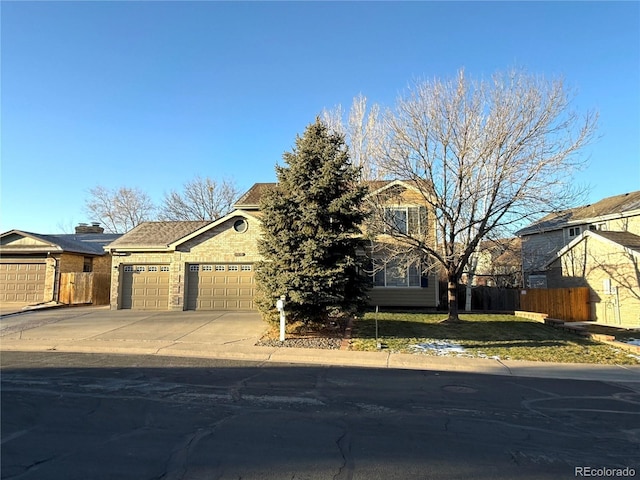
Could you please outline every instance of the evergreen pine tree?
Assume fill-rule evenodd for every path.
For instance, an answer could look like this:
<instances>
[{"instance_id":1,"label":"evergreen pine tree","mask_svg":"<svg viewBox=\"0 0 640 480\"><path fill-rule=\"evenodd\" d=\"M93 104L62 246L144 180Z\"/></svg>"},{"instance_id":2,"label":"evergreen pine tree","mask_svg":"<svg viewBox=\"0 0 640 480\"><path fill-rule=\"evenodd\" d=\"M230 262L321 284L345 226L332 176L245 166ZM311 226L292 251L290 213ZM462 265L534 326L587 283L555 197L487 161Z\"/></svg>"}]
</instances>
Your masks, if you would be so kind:
<instances>
[{"instance_id":1,"label":"evergreen pine tree","mask_svg":"<svg viewBox=\"0 0 640 480\"><path fill-rule=\"evenodd\" d=\"M367 278L360 274L362 261L356 254L359 242L360 227L365 217L363 205L366 188L358 183L359 172L350 162L347 147L342 136L331 133L320 120L308 126L302 137L298 136L293 151L282 155L286 166L276 166L278 184L265 195L261 203L263 237L259 243L259 250L264 260L258 264L256 280L258 285L258 305L264 317L270 320L276 319L275 302L282 295L286 295L288 320L306 322L323 322L336 311L349 312L362 307L366 299Z\"/></svg>"}]
</instances>

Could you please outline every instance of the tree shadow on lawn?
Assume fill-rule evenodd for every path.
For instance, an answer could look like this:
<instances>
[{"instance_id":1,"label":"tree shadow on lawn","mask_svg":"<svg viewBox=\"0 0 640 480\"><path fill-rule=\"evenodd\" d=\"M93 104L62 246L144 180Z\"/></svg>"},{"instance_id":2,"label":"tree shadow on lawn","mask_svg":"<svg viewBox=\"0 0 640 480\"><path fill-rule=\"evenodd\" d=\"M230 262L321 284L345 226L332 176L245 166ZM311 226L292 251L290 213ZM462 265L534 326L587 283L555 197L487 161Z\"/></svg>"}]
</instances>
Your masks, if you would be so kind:
<instances>
[{"instance_id":1,"label":"tree shadow on lawn","mask_svg":"<svg viewBox=\"0 0 640 480\"><path fill-rule=\"evenodd\" d=\"M597 344L597 342L541 324L520 320L465 321L459 324L443 324L436 322L429 322L405 320L386 320L378 320L378 338L384 338L388 339L397 338L417 339L422 338L464 341L467 347L486 348L490 346L500 347L549 346L560 346L570 342L585 345ZM355 321L352 339L371 339L376 338L376 320L365 318ZM475 346L473 342L484 342Z\"/></svg>"}]
</instances>

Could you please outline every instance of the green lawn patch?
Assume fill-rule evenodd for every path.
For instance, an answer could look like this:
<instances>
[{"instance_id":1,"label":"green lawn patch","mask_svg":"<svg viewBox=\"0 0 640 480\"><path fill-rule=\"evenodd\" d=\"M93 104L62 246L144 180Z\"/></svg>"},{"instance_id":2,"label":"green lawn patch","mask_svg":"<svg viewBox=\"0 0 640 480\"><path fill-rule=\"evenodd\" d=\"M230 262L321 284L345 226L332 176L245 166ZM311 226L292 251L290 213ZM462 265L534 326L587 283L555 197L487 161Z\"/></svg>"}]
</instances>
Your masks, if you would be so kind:
<instances>
[{"instance_id":1,"label":"green lawn patch","mask_svg":"<svg viewBox=\"0 0 640 480\"><path fill-rule=\"evenodd\" d=\"M495 357L507 360L520 360L574 363L624 364L640 364L640 357L604 344L530 320L510 315L478 314L461 314L462 324L443 324L439 322L447 315L441 314L393 313L368 313L355 321L352 335L351 350L376 351L378 341L387 351L428 355L453 355L480 358ZM378 339L376 342L376 318L378 322Z\"/></svg>"}]
</instances>

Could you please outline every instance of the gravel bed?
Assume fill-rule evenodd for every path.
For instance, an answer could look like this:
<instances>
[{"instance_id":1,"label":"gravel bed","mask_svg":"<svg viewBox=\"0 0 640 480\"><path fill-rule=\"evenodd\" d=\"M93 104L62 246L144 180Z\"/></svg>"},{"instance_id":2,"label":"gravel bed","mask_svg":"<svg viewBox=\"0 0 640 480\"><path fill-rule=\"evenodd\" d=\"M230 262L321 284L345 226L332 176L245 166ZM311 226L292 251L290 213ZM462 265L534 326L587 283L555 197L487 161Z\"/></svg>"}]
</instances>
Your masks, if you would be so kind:
<instances>
[{"instance_id":1,"label":"gravel bed","mask_svg":"<svg viewBox=\"0 0 640 480\"><path fill-rule=\"evenodd\" d=\"M256 346L283 347L308 348L325 349L339 349L342 342L342 338L311 337L301 337L297 338L285 338L285 342L280 342L278 339L264 338L260 340L256 343Z\"/></svg>"}]
</instances>

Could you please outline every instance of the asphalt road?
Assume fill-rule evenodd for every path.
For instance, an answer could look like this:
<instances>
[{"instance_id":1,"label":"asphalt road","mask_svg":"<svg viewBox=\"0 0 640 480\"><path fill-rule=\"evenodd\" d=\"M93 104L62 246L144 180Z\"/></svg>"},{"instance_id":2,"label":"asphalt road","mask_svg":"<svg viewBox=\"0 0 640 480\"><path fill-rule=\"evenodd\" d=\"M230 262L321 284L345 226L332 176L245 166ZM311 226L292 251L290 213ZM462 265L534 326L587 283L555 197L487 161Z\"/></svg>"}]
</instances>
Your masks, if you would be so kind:
<instances>
[{"instance_id":1,"label":"asphalt road","mask_svg":"<svg viewBox=\"0 0 640 480\"><path fill-rule=\"evenodd\" d=\"M598 382L506 377L463 373L263 364L217 360L85 354L3 352L1 358L1 479L306 479L576 479L576 467L635 469L636 478L640 478L640 385Z\"/></svg>"}]
</instances>

